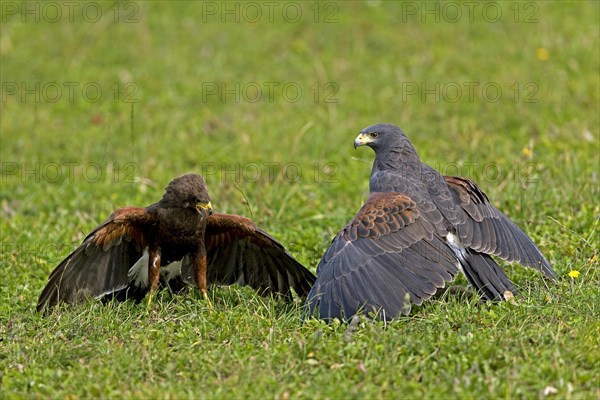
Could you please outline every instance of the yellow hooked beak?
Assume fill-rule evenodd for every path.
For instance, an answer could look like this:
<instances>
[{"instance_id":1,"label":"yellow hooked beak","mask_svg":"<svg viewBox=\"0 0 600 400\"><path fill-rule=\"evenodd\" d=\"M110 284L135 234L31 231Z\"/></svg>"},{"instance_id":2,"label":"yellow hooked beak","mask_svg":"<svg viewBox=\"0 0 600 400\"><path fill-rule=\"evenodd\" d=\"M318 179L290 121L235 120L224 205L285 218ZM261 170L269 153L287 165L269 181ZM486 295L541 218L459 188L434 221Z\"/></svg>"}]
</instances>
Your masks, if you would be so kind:
<instances>
[{"instance_id":1,"label":"yellow hooked beak","mask_svg":"<svg viewBox=\"0 0 600 400\"><path fill-rule=\"evenodd\" d=\"M202 213L202 210L208 211L209 215L213 215L213 211L212 206L210 202L206 202L208 203L198 203L196 204L196 208L199 213Z\"/></svg>"},{"instance_id":2,"label":"yellow hooked beak","mask_svg":"<svg viewBox=\"0 0 600 400\"><path fill-rule=\"evenodd\" d=\"M372 134L366 133L360 133L356 138L354 142L354 147L355 149L361 146L366 145L371 142L374 138Z\"/></svg>"}]
</instances>

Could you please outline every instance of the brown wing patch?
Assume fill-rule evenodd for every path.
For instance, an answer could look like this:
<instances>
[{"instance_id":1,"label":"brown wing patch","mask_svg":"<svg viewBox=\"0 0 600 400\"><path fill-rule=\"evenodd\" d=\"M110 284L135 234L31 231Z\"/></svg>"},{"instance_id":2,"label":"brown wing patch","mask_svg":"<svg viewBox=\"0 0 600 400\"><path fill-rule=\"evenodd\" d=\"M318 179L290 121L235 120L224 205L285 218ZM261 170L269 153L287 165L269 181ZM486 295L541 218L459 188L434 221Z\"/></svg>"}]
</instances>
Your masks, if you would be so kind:
<instances>
[{"instance_id":1,"label":"brown wing patch","mask_svg":"<svg viewBox=\"0 0 600 400\"><path fill-rule=\"evenodd\" d=\"M455 226L463 244L479 252L495 255L509 261L515 261L530 267L542 270L548 277L553 278L555 273L550 265L534 243L519 227L500 211L491 205L487 196L475 183L465 178L444 176L446 183L459 206L465 211L466 217Z\"/></svg>"},{"instance_id":2,"label":"brown wing patch","mask_svg":"<svg viewBox=\"0 0 600 400\"><path fill-rule=\"evenodd\" d=\"M458 193L463 204L467 204L472 202L476 204L486 204L490 202L487 196L475 183L468 179L460 177L444 176L445 182L455 188Z\"/></svg>"},{"instance_id":3,"label":"brown wing patch","mask_svg":"<svg viewBox=\"0 0 600 400\"><path fill-rule=\"evenodd\" d=\"M116 211L103 223L91 232L85 239L82 244L55 268L51 273L39 299L37 308L38 312L46 307L52 307L60 302L71 303L77 302L89 297L103 296L127 288L129 281L128 272L130 267L138 260L142 253L142 249L147 246L148 240L145 235L150 225L155 222L153 217L143 208L127 207Z\"/></svg>"},{"instance_id":4,"label":"brown wing patch","mask_svg":"<svg viewBox=\"0 0 600 400\"><path fill-rule=\"evenodd\" d=\"M147 240L143 233L143 229L139 229L141 225L146 225L151 224L154 220L153 216L148 213L145 208L133 207L126 207L117 210L101 225L93 232L88 237L94 244L106 251L112 247L119 245L124 237L132 240L142 248L144 248L148 245Z\"/></svg>"},{"instance_id":5,"label":"brown wing patch","mask_svg":"<svg viewBox=\"0 0 600 400\"><path fill-rule=\"evenodd\" d=\"M376 192L371 194L368 200L355 217L346 228L344 232L344 237L348 240L353 241L360 237L369 237L375 239L399 230L406 226L411 224L419 217L419 213L414 202L409 197L395 193L380 193Z\"/></svg>"},{"instance_id":6,"label":"brown wing patch","mask_svg":"<svg viewBox=\"0 0 600 400\"><path fill-rule=\"evenodd\" d=\"M268 247L273 244L268 240L265 240L264 236L256 234L258 229L255 223L248 218L242 216L229 214L215 213L209 217L207 222L205 242L207 249L225 245L241 238L248 238L254 244L263 247Z\"/></svg>"},{"instance_id":7,"label":"brown wing patch","mask_svg":"<svg viewBox=\"0 0 600 400\"><path fill-rule=\"evenodd\" d=\"M432 205L421 201L417 207L416 201L398 192L374 192L351 221L333 240L317 267L317 280L308 296L307 307L310 315L318 306L320 318L329 319L335 318L346 319L360 311L380 310L383 319L390 319L399 314L410 312L410 303L419 305L456 276L458 272L456 256L442 236L435 233L437 229L423 209Z\"/></svg>"},{"instance_id":8,"label":"brown wing patch","mask_svg":"<svg viewBox=\"0 0 600 400\"><path fill-rule=\"evenodd\" d=\"M214 214L208 218L205 239L208 266L207 275L208 283L224 285L236 284L249 286L262 293L279 293L291 299L291 288L300 296L306 296L315 279L314 275L305 268L286 251L283 245L249 219L238 215L220 214Z\"/></svg>"}]
</instances>

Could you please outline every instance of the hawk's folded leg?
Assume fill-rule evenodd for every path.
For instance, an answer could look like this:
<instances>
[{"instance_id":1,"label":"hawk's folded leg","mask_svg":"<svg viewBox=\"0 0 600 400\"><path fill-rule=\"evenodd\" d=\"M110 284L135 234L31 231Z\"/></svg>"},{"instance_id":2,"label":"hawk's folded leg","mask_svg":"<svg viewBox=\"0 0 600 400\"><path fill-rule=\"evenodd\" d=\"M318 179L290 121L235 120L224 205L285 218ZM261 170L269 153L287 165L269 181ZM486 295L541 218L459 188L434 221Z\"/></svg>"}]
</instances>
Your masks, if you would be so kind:
<instances>
[{"instance_id":1,"label":"hawk's folded leg","mask_svg":"<svg viewBox=\"0 0 600 400\"><path fill-rule=\"evenodd\" d=\"M158 286L160 275L161 253L160 247L152 248L152 246L149 250L148 273L148 282L150 293L148 299L148 307L151 302L155 292Z\"/></svg>"}]
</instances>

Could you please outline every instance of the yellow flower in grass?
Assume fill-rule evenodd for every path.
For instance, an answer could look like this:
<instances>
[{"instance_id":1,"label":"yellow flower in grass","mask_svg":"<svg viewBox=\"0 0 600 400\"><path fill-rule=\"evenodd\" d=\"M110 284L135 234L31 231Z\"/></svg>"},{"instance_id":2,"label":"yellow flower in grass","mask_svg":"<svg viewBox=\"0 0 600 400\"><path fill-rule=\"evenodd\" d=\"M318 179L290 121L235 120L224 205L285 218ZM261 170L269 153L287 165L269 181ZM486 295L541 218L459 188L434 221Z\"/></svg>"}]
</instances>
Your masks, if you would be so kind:
<instances>
[{"instance_id":1,"label":"yellow flower in grass","mask_svg":"<svg viewBox=\"0 0 600 400\"><path fill-rule=\"evenodd\" d=\"M541 47L536 50L536 55L539 60L543 61L547 61L549 58L549 53L547 49L542 47Z\"/></svg>"},{"instance_id":2,"label":"yellow flower in grass","mask_svg":"<svg viewBox=\"0 0 600 400\"><path fill-rule=\"evenodd\" d=\"M578 278L580 274L581 273L577 270L573 270L569 272L568 276L572 278Z\"/></svg>"}]
</instances>

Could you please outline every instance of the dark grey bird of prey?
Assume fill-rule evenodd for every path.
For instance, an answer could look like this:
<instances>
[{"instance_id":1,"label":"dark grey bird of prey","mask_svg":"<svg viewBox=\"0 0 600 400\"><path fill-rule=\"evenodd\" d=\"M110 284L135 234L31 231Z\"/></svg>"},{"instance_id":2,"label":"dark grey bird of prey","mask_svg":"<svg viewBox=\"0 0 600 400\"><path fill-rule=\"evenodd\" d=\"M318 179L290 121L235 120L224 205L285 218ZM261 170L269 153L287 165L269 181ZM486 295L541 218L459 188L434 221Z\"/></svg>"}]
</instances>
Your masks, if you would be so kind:
<instances>
[{"instance_id":1,"label":"dark grey bird of prey","mask_svg":"<svg viewBox=\"0 0 600 400\"><path fill-rule=\"evenodd\" d=\"M355 148L365 145L371 147L376 154L370 178L370 197L356 215L335 237L317 267L317 279L307 298L305 313L327 320L335 318L347 320L357 313L365 313L388 321L401 313L408 314L412 304L421 305L461 271L484 300L505 300L516 294L515 286L489 254L539 270L552 280L557 276L551 266L528 236L512 221L490 203L488 197L471 181L465 178L444 176L422 162L403 131L397 125L379 124L364 129L354 141Z\"/></svg>"}]
</instances>

